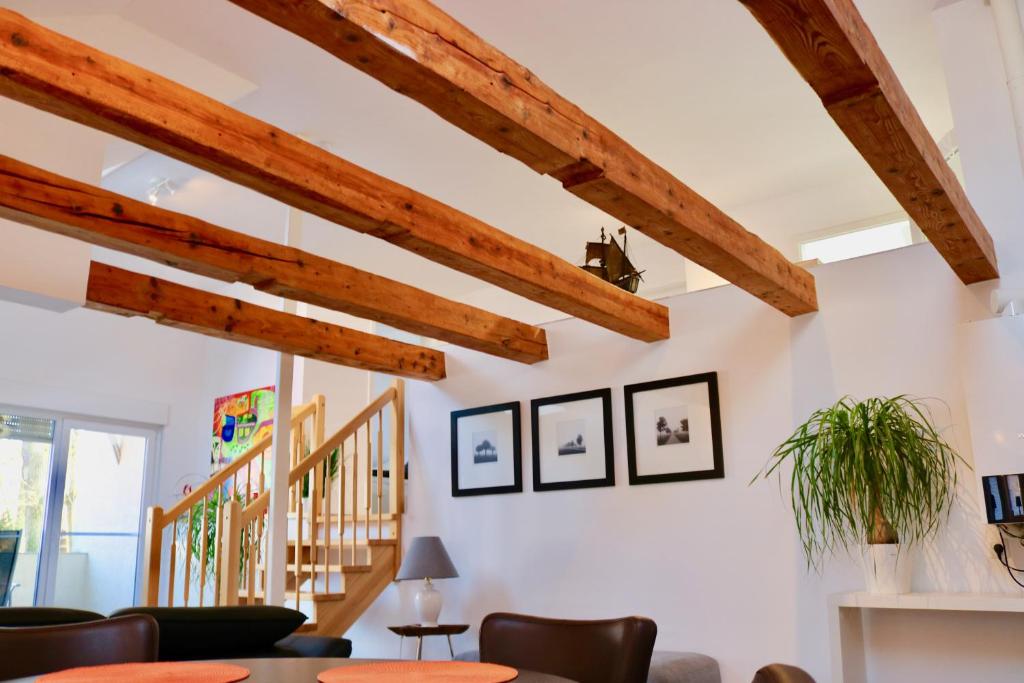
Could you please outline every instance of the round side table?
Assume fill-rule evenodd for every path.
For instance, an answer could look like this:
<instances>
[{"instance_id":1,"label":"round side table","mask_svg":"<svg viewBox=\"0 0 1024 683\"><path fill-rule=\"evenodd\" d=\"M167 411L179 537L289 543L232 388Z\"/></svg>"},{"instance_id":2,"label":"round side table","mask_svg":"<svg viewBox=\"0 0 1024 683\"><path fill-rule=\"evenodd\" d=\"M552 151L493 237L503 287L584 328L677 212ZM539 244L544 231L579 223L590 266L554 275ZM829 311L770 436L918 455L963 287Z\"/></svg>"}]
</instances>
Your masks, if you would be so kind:
<instances>
[{"instance_id":1,"label":"round side table","mask_svg":"<svg viewBox=\"0 0 1024 683\"><path fill-rule=\"evenodd\" d=\"M427 636L446 636L451 656L454 660L454 651L451 636L466 632L470 626L466 624L442 624L435 626L425 626L414 624L413 625L389 626L389 630L400 636L400 645L399 660L402 656L402 647L405 637L417 637L417 645L416 660L422 660L422 646L423 638Z\"/></svg>"}]
</instances>

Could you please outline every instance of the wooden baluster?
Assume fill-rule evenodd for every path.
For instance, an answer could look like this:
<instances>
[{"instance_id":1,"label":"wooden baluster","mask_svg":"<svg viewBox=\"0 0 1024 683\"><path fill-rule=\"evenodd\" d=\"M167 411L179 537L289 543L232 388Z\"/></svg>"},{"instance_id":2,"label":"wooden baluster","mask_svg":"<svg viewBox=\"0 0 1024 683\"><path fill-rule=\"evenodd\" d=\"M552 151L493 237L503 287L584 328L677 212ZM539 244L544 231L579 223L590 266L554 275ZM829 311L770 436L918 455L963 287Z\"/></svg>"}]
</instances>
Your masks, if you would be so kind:
<instances>
[{"instance_id":1,"label":"wooden baluster","mask_svg":"<svg viewBox=\"0 0 1024 683\"><path fill-rule=\"evenodd\" d=\"M299 429L293 429L291 433L290 465L292 470L299 463ZM301 506L301 497L297 498L293 489L290 493L290 508L292 512L296 512L298 507Z\"/></svg>"},{"instance_id":2,"label":"wooden baluster","mask_svg":"<svg viewBox=\"0 0 1024 683\"><path fill-rule=\"evenodd\" d=\"M251 474L252 458L246 463L246 495L243 504L243 508L250 504L252 500L252 478Z\"/></svg>"},{"instance_id":3,"label":"wooden baluster","mask_svg":"<svg viewBox=\"0 0 1024 683\"><path fill-rule=\"evenodd\" d=\"M260 453L260 461L258 485L259 493L262 494L265 490L265 463L266 449Z\"/></svg>"},{"instance_id":4,"label":"wooden baluster","mask_svg":"<svg viewBox=\"0 0 1024 683\"><path fill-rule=\"evenodd\" d=\"M376 470L377 476L377 539L383 538L383 474L384 470L383 459L383 426L382 411L378 411L377 415L378 425L377 456L377 466Z\"/></svg>"},{"instance_id":5,"label":"wooden baluster","mask_svg":"<svg viewBox=\"0 0 1024 683\"><path fill-rule=\"evenodd\" d=\"M266 561L265 534L266 519L269 511L269 505L266 513L261 513L255 521L257 536L258 554L259 552L258 564L260 571L260 589L264 599L266 598L266 576L265 565Z\"/></svg>"},{"instance_id":6,"label":"wooden baluster","mask_svg":"<svg viewBox=\"0 0 1024 683\"><path fill-rule=\"evenodd\" d=\"M248 578L247 589L248 599L247 604L252 605L256 604L256 575L257 565L255 527L254 521L246 525L247 536L248 540L248 551L246 561L248 569Z\"/></svg>"},{"instance_id":7,"label":"wooden baluster","mask_svg":"<svg viewBox=\"0 0 1024 683\"><path fill-rule=\"evenodd\" d=\"M311 592L316 593L317 563L319 558L318 545L318 526L320 518L319 493L322 486L322 468L318 463L309 471L310 483L310 579Z\"/></svg>"},{"instance_id":8,"label":"wooden baluster","mask_svg":"<svg viewBox=\"0 0 1024 683\"><path fill-rule=\"evenodd\" d=\"M221 566L223 538L224 520L224 504L225 494L223 486L217 487L217 501L216 522L214 540L214 605L218 607L221 603L222 564Z\"/></svg>"},{"instance_id":9,"label":"wooden baluster","mask_svg":"<svg viewBox=\"0 0 1024 683\"><path fill-rule=\"evenodd\" d=\"M404 381L397 378L393 384L397 394L392 404L394 411L394 429L393 458L391 464L392 477L391 486L394 491L393 498L395 502L391 510L393 517L393 533L396 540L394 556L395 560L394 568L396 575L401 564L402 546L401 538L405 502L404 497L405 473L405 454L404 450L405 428L405 420Z\"/></svg>"},{"instance_id":10,"label":"wooden baluster","mask_svg":"<svg viewBox=\"0 0 1024 683\"><path fill-rule=\"evenodd\" d=\"M296 609L298 609L298 605L301 582L301 572L303 561L303 511L302 498L303 478L300 478L296 484L296 497L298 501L297 515L296 516L297 527L296 540L294 551L294 571L296 602Z\"/></svg>"},{"instance_id":11,"label":"wooden baluster","mask_svg":"<svg viewBox=\"0 0 1024 683\"><path fill-rule=\"evenodd\" d=\"M195 506L191 506L188 511L187 520L185 551L184 584L183 589L183 606L187 607L189 602L191 577L192 551L193 527Z\"/></svg>"},{"instance_id":12,"label":"wooden baluster","mask_svg":"<svg viewBox=\"0 0 1024 683\"><path fill-rule=\"evenodd\" d=\"M177 538L177 517L172 524L172 530L169 557L169 569L168 592L167 607L173 607L174 603L174 588Z\"/></svg>"},{"instance_id":13,"label":"wooden baluster","mask_svg":"<svg viewBox=\"0 0 1024 683\"><path fill-rule=\"evenodd\" d=\"M324 525L323 529L324 563L324 593L330 593L330 568L331 546L331 531L332 525L331 500L332 479L331 476L331 454L328 454L324 465L325 479L324 503L323 507Z\"/></svg>"},{"instance_id":14,"label":"wooden baluster","mask_svg":"<svg viewBox=\"0 0 1024 683\"><path fill-rule=\"evenodd\" d=\"M325 439L325 397L321 394L314 395L314 411L311 417L311 423L313 439L313 448L318 449L323 443ZM323 506L324 498L327 492L321 487L321 509L329 512L329 508ZM328 468L324 471L329 472L329 459L324 467ZM330 478L328 473L327 481L329 482Z\"/></svg>"},{"instance_id":15,"label":"wooden baluster","mask_svg":"<svg viewBox=\"0 0 1024 683\"><path fill-rule=\"evenodd\" d=\"M365 505L364 536L367 542L367 549L369 545L371 517L372 483L371 475L372 467L372 449L371 416L365 424L367 447L367 457L365 485Z\"/></svg>"},{"instance_id":16,"label":"wooden baluster","mask_svg":"<svg viewBox=\"0 0 1024 683\"><path fill-rule=\"evenodd\" d=\"M199 588L199 606L203 608L205 597L206 579L208 568L207 556L208 550L208 496L204 495L201 502L200 541L200 565Z\"/></svg>"},{"instance_id":17,"label":"wooden baluster","mask_svg":"<svg viewBox=\"0 0 1024 683\"><path fill-rule=\"evenodd\" d=\"M314 437L316 441L316 447L321 446L325 439L325 396L321 394L315 395L316 406L314 414Z\"/></svg>"},{"instance_id":18,"label":"wooden baluster","mask_svg":"<svg viewBox=\"0 0 1024 683\"><path fill-rule=\"evenodd\" d=\"M261 546L262 550L261 555L261 589L264 601L266 605L267 576L266 567L266 550L267 552L266 543L267 539L263 528L261 528ZM261 526L265 528L265 523L261 523ZM264 515L260 517L263 519Z\"/></svg>"},{"instance_id":19,"label":"wooden baluster","mask_svg":"<svg viewBox=\"0 0 1024 683\"><path fill-rule=\"evenodd\" d=\"M338 571L340 577L344 563L344 535L346 528L345 516L346 512L345 506L346 476L345 451L344 440L339 446L339 484L338 507L339 532L338 535Z\"/></svg>"},{"instance_id":20,"label":"wooden baluster","mask_svg":"<svg viewBox=\"0 0 1024 683\"><path fill-rule=\"evenodd\" d=\"M358 521L358 489L359 455L358 428L353 432L354 447L353 452L352 475L352 533L351 564L355 566L356 562Z\"/></svg>"}]
</instances>

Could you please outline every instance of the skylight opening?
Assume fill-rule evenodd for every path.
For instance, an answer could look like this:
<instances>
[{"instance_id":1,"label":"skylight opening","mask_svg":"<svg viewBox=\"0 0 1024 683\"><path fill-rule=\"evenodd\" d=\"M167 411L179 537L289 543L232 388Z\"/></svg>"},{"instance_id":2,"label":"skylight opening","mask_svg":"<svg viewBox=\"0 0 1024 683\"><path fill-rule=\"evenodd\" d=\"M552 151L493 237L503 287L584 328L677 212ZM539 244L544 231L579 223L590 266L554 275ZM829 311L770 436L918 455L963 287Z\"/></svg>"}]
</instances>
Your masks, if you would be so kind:
<instances>
[{"instance_id":1,"label":"skylight opening","mask_svg":"<svg viewBox=\"0 0 1024 683\"><path fill-rule=\"evenodd\" d=\"M800 244L801 261L817 260L823 263L828 263L886 251L911 245L913 241L910 221L906 219L845 233L805 241Z\"/></svg>"}]
</instances>

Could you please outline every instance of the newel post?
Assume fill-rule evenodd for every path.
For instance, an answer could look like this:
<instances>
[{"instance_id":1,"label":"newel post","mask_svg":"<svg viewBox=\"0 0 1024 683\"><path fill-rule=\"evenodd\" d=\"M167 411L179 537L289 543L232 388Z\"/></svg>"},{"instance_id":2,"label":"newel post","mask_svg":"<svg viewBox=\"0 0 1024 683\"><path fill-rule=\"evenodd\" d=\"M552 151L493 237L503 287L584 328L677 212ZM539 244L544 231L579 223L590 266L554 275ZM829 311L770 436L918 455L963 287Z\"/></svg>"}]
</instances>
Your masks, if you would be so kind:
<instances>
[{"instance_id":1,"label":"newel post","mask_svg":"<svg viewBox=\"0 0 1024 683\"><path fill-rule=\"evenodd\" d=\"M405 510L405 449L405 382L401 379L395 379L394 386L396 393L393 403L393 438L392 442L394 451L390 469L391 487L394 502L391 509L393 516L394 531L396 540L395 551L395 567L396 575L401 563L402 549L402 523Z\"/></svg>"},{"instance_id":2,"label":"newel post","mask_svg":"<svg viewBox=\"0 0 1024 683\"><path fill-rule=\"evenodd\" d=\"M143 592L144 606L151 607L158 607L160 573L161 565L163 508L159 506L150 506L147 511L144 544Z\"/></svg>"},{"instance_id":3,"label":"newel post","mask_svg":"<svg viewBox=\"0 0 1024 683\"><path fill-rule=\"evenodd\" d=\"M218 570L220 574L220 606L237 606L239 602L239 587L241 548L241 523L242 507L239 501L233 499L225 506L224 531L222 535L221 564Z\"/></svg>"}]
</instances>

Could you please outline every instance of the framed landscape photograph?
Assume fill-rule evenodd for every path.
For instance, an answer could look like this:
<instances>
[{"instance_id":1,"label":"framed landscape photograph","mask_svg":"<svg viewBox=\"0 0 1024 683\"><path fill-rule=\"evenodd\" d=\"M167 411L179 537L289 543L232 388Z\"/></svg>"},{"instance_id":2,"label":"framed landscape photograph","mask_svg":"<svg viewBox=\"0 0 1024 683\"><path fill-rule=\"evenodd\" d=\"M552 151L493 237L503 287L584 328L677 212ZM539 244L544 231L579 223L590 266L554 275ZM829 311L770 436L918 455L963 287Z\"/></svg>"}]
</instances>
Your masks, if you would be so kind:
<instances>
[{"instance_id":1,"label":"framed landscape photograph","mask_svg":"<svg viewBox=\"0 0 1024 683\"><path fill-rule=\"evenodd\" d=\"M512 402L451 412L451 461L452 495L456 497L465 496L522 492L521 435L520 402Z\"/></svg>"},{"instance_id":2,"label":"framed landscape photograph","mask_svg":"<svg viewBox=\"0 0 1024 683\"><path fill-rule=\"evenodd\" d=\"M630 485L683 481L724 477L717 373L713 372L625 386L624 390L626 418L628 471Z\"/></svg>"},{"instance_id":3,"label":"framed landscape photograph","mask_svg":"<svg viewBox=\"0 0 1024 683\"><path fill-rule=\"evenodd\" d=\"M531 400L533 487L535 491L544 491L607 486L614 486L614 472L610 388Z\"/></svg>"}]
</instances>

